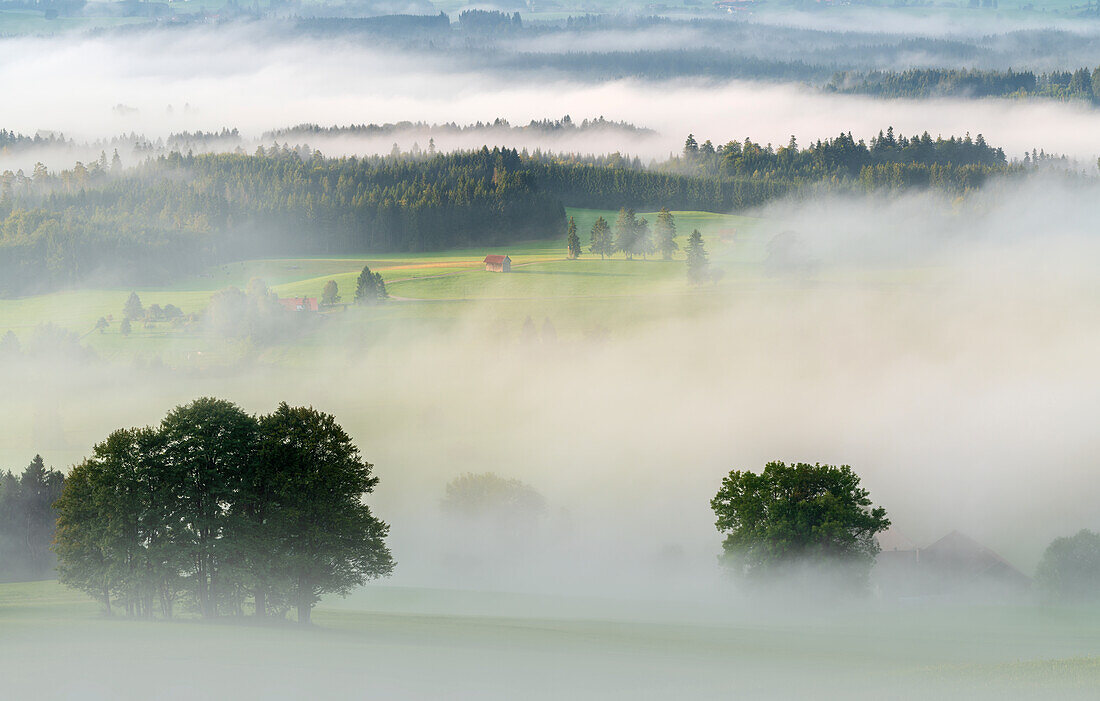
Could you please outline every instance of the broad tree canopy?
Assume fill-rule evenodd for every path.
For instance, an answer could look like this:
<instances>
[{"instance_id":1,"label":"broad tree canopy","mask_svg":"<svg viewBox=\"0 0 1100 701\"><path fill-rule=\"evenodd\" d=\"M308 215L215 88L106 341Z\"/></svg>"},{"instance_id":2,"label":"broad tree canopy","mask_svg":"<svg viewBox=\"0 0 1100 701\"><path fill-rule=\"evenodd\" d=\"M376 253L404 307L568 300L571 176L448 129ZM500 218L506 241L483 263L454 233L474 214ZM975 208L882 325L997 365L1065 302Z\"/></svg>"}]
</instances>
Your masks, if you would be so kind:
<instances>
[{"instance_id":1,"label":"broad tree canopy","mask_svg":"<svg viewBox=\"0 0 1100 701\"><path fill-rule=\"evenodd\" d=\"M716 528L726 536L723 544L727 563L740 573L754 577L781 572L789 566L810 562L842 565L864 583L879 549L875 536L890 525L883 507L872 507L868 491L860 486L860 480L850 467L800 463L790 465L778 461L768 463L759 475L750 471L732 471L723 479L721 488L710 504L717 518Z\"/></svg>"}]
</instances>

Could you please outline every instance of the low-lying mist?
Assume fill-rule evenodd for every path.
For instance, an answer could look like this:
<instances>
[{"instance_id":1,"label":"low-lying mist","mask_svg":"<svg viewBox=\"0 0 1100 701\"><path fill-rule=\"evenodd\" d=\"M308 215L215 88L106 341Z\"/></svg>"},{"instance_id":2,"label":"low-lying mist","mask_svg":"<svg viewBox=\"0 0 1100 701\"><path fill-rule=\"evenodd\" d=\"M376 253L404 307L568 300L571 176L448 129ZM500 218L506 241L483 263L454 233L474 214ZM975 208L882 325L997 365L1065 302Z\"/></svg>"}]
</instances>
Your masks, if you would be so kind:
<instances>
[{"instance_id":1,"label":"low-lying mist","mask_svg":"<svg viewBox=\"0 0 1100 701\"><path fill-rule=\"evenodd\" d=\"M309 122L325 125L416 121L465 124L504 118L515 124L568 114L577 119L600 116L658 130L658 137L628 132L508 138L509 145L562 152L603 153L618 151L648 159L679 151L688 132L718 141L749 136L758 141L784 145L793 133L804 142L849 131L866 139L888 124L903 133L982 134L1014 157L1038 147L1091 162L1100 149L1093 110L1087 106L1053 101L968 100L964 99L886 100L824 94L809 86L684 78L651 81L632 78L593 80L560 72L498 70L489 58L480 68L441 52L394 48L345 37L288 37L263 24L7 39L0 43L0 90L21 97L6 108L2 127L29 134L50 129L84 143L133 133L153 141L177 132L239 128L250 150L268 129ZM427 146L426 134L412 133L376 139L328 139L316 144L328 155L389 152L395 140L403 150ZM30 171L37 159L54 169L71 167L74 160L99 157L99 145L86 154L54 149L13 152L0 158L0 168ZM484 134L477 144L465 139L437 139L438 149L468 148L485 142ZM32 89L45 81L52 87L47 91ZM128 165L135 157L122 153Z\"/></svg>"},{"instance_id":2,"label":"low-lying mist","mask_svg":"<svg viewBox=\"0 0 1100 701\"><path fill-rule=\"evenodd\" d=\"M13 363L0 368L6 398L0 407L0 438L6 462L18 465L37 451L58 467L77 460L114 428L151 423L173 406L204 394L230 399L251 412L267 412L281 400L329 411L348 429L382 480L370 503L392 526L391 547L399 564L393 583L556 593L685 596L729 591L715 561L721 544L708 504L729 469L759 469L770 459L851 464L900 532L921 546L956 528L978 539L1029 573L1051 537L1097 526L1096 431L1100 298L1098 290L1095 187L1035 178L955 201L933 194L776 204L760 212L765 239L780 231L801 251L794 265L738 233L727 248L708 242L725 279L692 295L680 281L649 296L547 304L539 300L447 303L448 324L418 324L348 348L336 331L308 357L288 367L258 361L219 371L194 372L59 359ZM446 483L460 474L484 472L521 480L542 493L548 507L521 549L497 549L451 537L440 507ZM528 314L550 318L558 332L521 340L520 327ZM465 567L455 567L455 552L470 554ZM391 300L390 305L441 304ZM636 265L684 265L639 260Z\"/></svg>"}]
</instances>

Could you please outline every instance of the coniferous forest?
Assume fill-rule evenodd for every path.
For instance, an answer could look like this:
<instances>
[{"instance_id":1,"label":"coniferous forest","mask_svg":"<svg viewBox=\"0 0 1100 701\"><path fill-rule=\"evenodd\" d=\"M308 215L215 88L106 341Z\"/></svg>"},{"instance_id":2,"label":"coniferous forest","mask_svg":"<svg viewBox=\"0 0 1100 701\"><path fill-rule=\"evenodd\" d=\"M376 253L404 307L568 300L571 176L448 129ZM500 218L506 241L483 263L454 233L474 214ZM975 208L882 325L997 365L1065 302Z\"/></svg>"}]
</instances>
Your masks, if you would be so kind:
<instances>
[{"instance_id":1,"label":"coniferous forest","mask_svg":"<svg viewBox=\"0 0 1100 701\"><path fill-rule=\"evenodd\" d=\"M553 155L498 148L456 153L327 158L306 146L259 148L255 154L228 153L195 155L172 152L126 170L105 159L56 173L39 166L31 175L4 173L0 210L0 295L31 294L80 283L137 284L192 273L207 265L260 256L353 254L438 250L459 246L493 245L558 236L565 226L564 206L695 209L717 212L744 211L777 198L811 192L929 187L961 192L981 186L989 177L1024 169L981 137L895 136L891 128L866 142L846 133L802 147L793 140L777 148L747 139L715 146L688 136L682 154L650 166L618 156Z\"/></svg>"}]
</instances>

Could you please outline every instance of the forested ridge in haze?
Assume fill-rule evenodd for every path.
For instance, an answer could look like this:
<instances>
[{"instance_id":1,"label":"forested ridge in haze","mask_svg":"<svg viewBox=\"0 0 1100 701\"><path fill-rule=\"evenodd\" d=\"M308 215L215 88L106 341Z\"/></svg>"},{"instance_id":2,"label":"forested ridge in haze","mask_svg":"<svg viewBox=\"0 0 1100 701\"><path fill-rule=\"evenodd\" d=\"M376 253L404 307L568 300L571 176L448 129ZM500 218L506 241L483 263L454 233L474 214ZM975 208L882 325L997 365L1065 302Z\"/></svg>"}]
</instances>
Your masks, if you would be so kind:
<instances>
[{"instance_id":1,"label":"forested ridge in haze","mask_svg":"<svg viewBox=\"0 0 1100 701\"><path fill-rule=\"evenodd\" d=\"M960 193L980 186L991 176L1024 170L1025 163L1007 161L1004 152L978 137L895 136L892 128L867 142L845 134L800 148L794 140L779 149L747 139L715 147L689 136L681 155L646 168L636 157L531 154L506 147L436 155L425 151L381 157L326 158L307 146L259 148L256 154L167 154L128 170L102 159L55 174L38 166L31 177L5 172L0 210L0 294L25 294L82 282L134 283L192 272L205 265L258 256L360 254L370 252L428 251L458 246L489 245L557 236L565 227L564 206L696 209L716 212L739 211L806 190L833 191L932 187Z\"/></svg>"},{"instance_id":2,"label":"forested ridge in haze","mask_svg":"<svg viewBox=\"0 0 1100 701\"><path fill-rule=\"evenodd\" d=\"M116 174L95 164L51 175L41 168L30 178L7 175L0 228L0 285L7 294L46 289L83 280L150 280L196 270L199 266L246 256L428 250L460 245L487 244L552 236L564 225L564 209L555 197L539 190L522 170L519 155L509 149L440 155L426 160L383 158L323 158L316 154L306 157L290 149L263 155L211 154L192 156L173 153Z\"/></svg>"},{"instance_id":3,"label":"forested ridge in haze","mask_svg":"<svg viewBox=\"0 0 1100 701\"><path fill-rule=\"evenodd\" d=\"M826 84L825 89L829 91L875 95L881 97L900 97L913 98L943 96L989 97L1045 97L1063 100L1079 100L1089 103L1100 103L1100 68L1081 68L1071 71L1038 72L1030 70L995 70L928 68L901 71L839 72Z\"/></svg>"}]
</instances>

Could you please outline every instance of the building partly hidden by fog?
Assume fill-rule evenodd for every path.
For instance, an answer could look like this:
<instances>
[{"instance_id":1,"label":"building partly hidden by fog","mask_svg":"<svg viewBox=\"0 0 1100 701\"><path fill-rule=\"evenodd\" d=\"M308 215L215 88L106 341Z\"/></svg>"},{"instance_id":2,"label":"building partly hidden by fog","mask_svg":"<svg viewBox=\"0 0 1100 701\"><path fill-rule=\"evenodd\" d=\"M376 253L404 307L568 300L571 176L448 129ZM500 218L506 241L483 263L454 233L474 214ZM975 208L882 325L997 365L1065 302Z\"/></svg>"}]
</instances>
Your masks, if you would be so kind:
<instances>
[{"instance_id":1,"label":"building partly hidden by fog","mask_svg":"<svg viewBox=\"0 0 1100 701\"><path fill-rule=\"evenodd\" d=\"M1031 589L1031 579L991 549L955 530L924 548L918 547L892 528L879 538L881 549L872 574L875 591L885 599L904 600L1007 600L1025 596Z\"/></svg>"}]
</instances>

